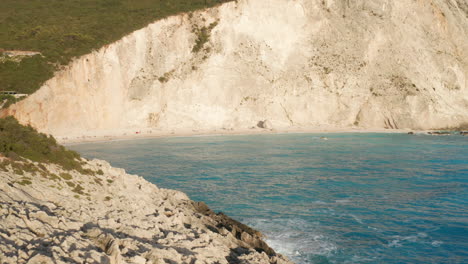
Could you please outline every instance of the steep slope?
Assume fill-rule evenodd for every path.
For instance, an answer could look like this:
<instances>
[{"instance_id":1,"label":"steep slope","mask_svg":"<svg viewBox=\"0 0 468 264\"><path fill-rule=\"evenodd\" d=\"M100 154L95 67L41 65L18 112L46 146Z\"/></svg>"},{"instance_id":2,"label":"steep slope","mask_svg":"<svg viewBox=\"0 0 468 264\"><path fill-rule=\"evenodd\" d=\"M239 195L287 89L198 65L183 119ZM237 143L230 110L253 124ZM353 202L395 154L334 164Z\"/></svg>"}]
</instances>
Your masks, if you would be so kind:
<instances>
[{"instance_id":1,"label":"steep slope","mask_svg":"<svg viewBox=\"0 0 468 264\"><path fill-rule=\"evenodd\" d=\"M173 190L161 189L137 176L126 174L124 170L111 167L107 162L97 160L82 162L87 170L98 173L84 174L74 171L66 171L56 165L24 161L14 163L0 156L0 263L27 263L31 264L48 263L133 263L137 264L154 263L189 263L193 264L212 263L230 263L287 264L292 262L277 254L262 241L260 233L222 214L215 214L205 204L191 201L185 194ZM28 168L18 171L18 167Z\"/></svg>"},{"instance_id":2,"label":"steep slope","mask_svg":"<svg viewBox=\"0 0 468 264\"><path fill-rule=\"evenodd\" d=\"M107 162L97 160L89 161L80 157L78 153L66 149L57 143L53 137L38 133L33 128L20 125L13 117L0 119L0 264L69 263L136 263L142 264L173 263L259 263L287 264L291 262L277 254L263 241L261 233L220 213L213 212L202 202L191 201L185 194L173 190L161 189L137 176L126 174L124 170L111 167Z\"/></svg>"},{"instance_id":3,"label":"steep slope","mask_svg":"<svg viewBox=\"0 0 468 264\"><path fill-rule=\"evenodd\" d=\"M468 4L463 0L371 0L293 0L241 0L203 11L168 18L137 31L117 42L76 60L50 80L37 92L25 100L9 108L4 114L13 114L23 123L28 123L42 131L58 136L87 134L119 129L152 129L164 131L191 129L246 129L257 125L258 121L265 120L275 129L335 127L436 129L465 126L468 122Z\"/></svg>"}]
</instances>

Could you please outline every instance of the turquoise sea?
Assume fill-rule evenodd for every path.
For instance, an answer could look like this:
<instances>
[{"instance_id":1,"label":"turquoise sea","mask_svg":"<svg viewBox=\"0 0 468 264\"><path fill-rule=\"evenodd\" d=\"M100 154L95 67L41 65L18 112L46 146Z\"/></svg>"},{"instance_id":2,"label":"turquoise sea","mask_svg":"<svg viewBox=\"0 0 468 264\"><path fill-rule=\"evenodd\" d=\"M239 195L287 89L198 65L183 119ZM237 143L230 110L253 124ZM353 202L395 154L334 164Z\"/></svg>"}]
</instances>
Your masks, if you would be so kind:
<instances>
[{"instance_id":1,"label":"turquoise sea","mask_svg":"<svg viewBox=\"0 0 468 264\"><path fill-rule=\"evenodd\" d=\"M142 176L159 187L177 189L185 192L194 200L205 201L214 211L221 211L263 232L267 237L267 242L275 249L300 264L311 263L468 263L468 138L459 135L443 136L392 134L294 134L168 138L97 143L69 146L89 158L105 159L115 166L124 168L130 173Z\"/></svg>"}]
</instances>

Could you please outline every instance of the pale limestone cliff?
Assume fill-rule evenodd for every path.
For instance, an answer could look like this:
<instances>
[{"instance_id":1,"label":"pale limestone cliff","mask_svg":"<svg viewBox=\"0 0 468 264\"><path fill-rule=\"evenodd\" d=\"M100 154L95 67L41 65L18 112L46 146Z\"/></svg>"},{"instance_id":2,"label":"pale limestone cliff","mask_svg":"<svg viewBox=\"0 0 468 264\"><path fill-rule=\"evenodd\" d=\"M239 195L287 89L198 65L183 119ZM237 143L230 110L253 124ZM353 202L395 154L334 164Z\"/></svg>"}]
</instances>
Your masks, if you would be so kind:
<instances>
[{"instance_id":1,"label":"pale limestone cliff","mask_svg":"<svg viewBox=\"0 0 468 264\"><path fill-rule=\"evenodd\" d=\"M276 253L262 240L260 233L222 214L216 214L203 203L192 202L184 193L172 190L161 189L137 176L126 174L124 170L111 167L107 162L95 160L84 163L85 168L94 173L81 174L76 171L66 171L54 165L40 164L25 161L15 163L24 165L25 171L6 163L6 159L0 157L0 250L0 264L40 264L47 263L134 264L210 264L214 263L225 264L292 264L289 260Z\"/></svg>"},{"instance_id":2,"label":"pale limestone cliff","mask_svg":"<svg viewBox=\"0 0 468 264\"><path fill-rule=\"evenodd\" d=\"M277 129L335 127L435 129L464 126L468 120L468 5L464 0L241 0L227 3L213 9L171 17L152 24L129 35L117 42L76 60L50 80L37 92L8 110L22 122L30 124L42 131L58 136L75 135L120 129L153 129L163 131L190 129L246 129L256 125L261 120L267 120L270 126ZM195 45L203 30L209 37L197 52Z\"/></svg>"}]
</instances>

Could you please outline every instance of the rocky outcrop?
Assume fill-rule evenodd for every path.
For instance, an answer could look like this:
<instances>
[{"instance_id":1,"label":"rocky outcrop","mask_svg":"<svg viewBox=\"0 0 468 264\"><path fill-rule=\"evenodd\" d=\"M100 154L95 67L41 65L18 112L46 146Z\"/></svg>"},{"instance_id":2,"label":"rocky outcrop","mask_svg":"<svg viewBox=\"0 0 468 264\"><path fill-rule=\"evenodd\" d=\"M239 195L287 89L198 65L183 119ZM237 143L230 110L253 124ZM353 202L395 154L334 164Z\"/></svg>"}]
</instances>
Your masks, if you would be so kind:
<instances>
[{"instance_id":1,"label":"rocky outcrop","mask_svg":"<svg viewBox=\"0 0 468 264\"><path fill-rule=\"evenodd\" d=\"M178 263L196 264L207 263L272 263L283 264L291 263L282 256L274 252L261 238L260 233L220 213L216 214L204 204L191 201L185 194L172 190L161 189L137 176L126 174L124 170L113 168L106 162L96 160L85 163L84 167L92 174L87 175L62 170L53 165L29 166L29 171L17 171L7 164L0 173L0 263L109 263L114 264L133 263L137 264Z\"/></svg>"},{"instance_id":2,"label":"rocky outcrop","mask_svg":"<svg viewBox=\"0 0 468 264\"><path fill-rule=\"evenodd\" d=\"M464 0L354 0L238 0L207 10L170 17L152 24L129 35L117 42L76 60L50 80L37 92L3 114L14 114L22 123L30 124L42 131L58 136L90 134L121 129L151 129L163 131L210 129L249 129L266 120L276 129L333 127L437 129L467 126L468 122L468 7Z\"/></svg>"}]
</instances>

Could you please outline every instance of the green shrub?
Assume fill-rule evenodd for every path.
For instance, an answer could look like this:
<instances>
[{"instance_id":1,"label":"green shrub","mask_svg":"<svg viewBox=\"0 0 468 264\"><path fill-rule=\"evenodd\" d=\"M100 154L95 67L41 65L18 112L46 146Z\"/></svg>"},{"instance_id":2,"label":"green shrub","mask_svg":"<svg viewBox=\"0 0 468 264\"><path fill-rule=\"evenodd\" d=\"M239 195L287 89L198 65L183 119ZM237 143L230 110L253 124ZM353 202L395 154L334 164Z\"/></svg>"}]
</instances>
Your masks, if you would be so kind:
<instances>
[{"instance_id":1,"label":"green shrub","mask_svg":"<svg viewBox=\"0 0 468 264\"><path fill-rule=\"evenodd\" d=\"M42 164L38 164L38 166L41 170L46 171L48 171L46 167Z\"/></svg>"},{"instance_id":2,"label":"green shrub","mask_svg":"<svg viewBox=\"0 0 468 264\"><path fill-rule=\"evenodd\" d=\"M158 78L159 82L164 83L165 83L170 80L166 77L164 76L162 76Z\"/></svg>"},{"instance_id":3,"label":"green shrub","mask_svg":"<svg viewBox=\"0 0 468 264\"><path fill-rule=\"evenodd\" d=\"M52 180L56 181L62 179L57 175L52 173L52 174L49 175L49 178Z\"/></svg>"},{"instance_id":4,"label":"green shrub","mask_svg":"<svg viewBox=\"0 0 468 264\"><path fill-rule=\"evenodd\" d=\"M30 163L16 162L12 162L12 166L21 170L25 172L34 173L38 171L37 167L34 164Z\"/></svg>"},{"instance_id":5,"label":"green shrub","mask_svg":"<svg viewBox=\"0 0 468 264\"><path fill-rule=\"evenodd\" d=\"M1 108L6 108L13 104L17 102L17 100L14 96L10 95L0 95L0 102ZM1 73L1 68L0 70L0 75Z\"/></svg>"},{"instance_id":6,"label":"green shrub","mask_svg":"<svg viewBox=\"0 0 468 264\"><path fill-rule=\"evenodd\" d=\"M51 78L56 67L49 63L47 59L39 55L31 57L27 57L18 62L7 60L1 63L0 64L0 90L11 90L27 94L33 93L42 83ZM16 99L12 98L8 99L8 104L16 102Z\"/></svg>"},{"instance_id":7,"label":"green shrub","mask_svg":"<svg viewBox=\"0 0 468 264\"><path fill-rule=\"evenodd\" d=\"M16 182L19 184L23 186L30 185L33 183L28 179L23 179L19 182Z\"/></svg>"},{"instance_id":8,"label":"green shrub","mask_svg":"<svg viewBox=\"0 0 468 264\"><path fill-rule=\"evenodd\" d=\"M15 166L13 166L13 172L18 175L24 175L23 169L22 171L20 168L19 168Z\"/></svg>"},{"instance_id":9,"label":"green shrub","mask_svg":"<svg viewBox=\"0 0 468 264\"><path fill-rule=\"evenodd\" d=\"M72 179L73 177L68 173L60 173L60 177L65 180L67 180L67 181Z\"/></svg>"},{"instance_id":10,"label":"green shrub","mask_svg":"<svg viewBox=\"0 0 468 264\"><path fill-rule=\"evenodd\" d=\"M211 33L212 29L217 26L217 22L213 22L207 27L197 28L193 29L197 36L194 47L192 48L192 52L199 52L209 40ZM209 52L209 48L207 51Z\"/></svg>"},{"instance_id":11,"label":"green shrub","mask_svg":"<svg viewBox=\"0 0 468 264\"><path fill-rule=\"evenodd\" d=\"M10 170L8 170L9 167L7 166L11 165L11 162L8 160L4 160L0 162L0 168L1 170L6 172Z\"/></svg>"},{"instance_id":12,"label":"green shrub","mask_svg":"<svg viewBox=\"0 0 468 264\"><path fill-rule=\"evenodd\" d=\"M73 190L72 188L72 191L79 194L84 195L84 189L81 185L77 184Z\"/></svg>"},{"instance_id":13,"label":"green shrub","mask_svg":"<svg viewBox=\"0 0 468 264\"><path fill-rule=\"evenodd\" d=\"M83 168L79 171L83 174L88 175L95 175L96 173L96 172L90 169L85 169ZM82 165L82 163L79 164Z\"/></svg>"},{"instance_id":14,"label":"green shrub","mask_svg":"<svg viewBox=\"0 0 468 264\"><path fill-rule=\"evenodd\" d=\"M76 170L80 172L84 171L79 161L80 155L76 152L68 150L64 147L58 144L54 138L38 132L30 126L24 126L18 123L16 119L12 117L7 117L5 118L0 118L0 154L1 154L15 161L20 161L24 159L28 159L36 162L45 163L53 163L58 165L67 170ZM37 167L34 166L30 168L25 168L29 171L37 171Z\"/></svg>"}]
</instances>

